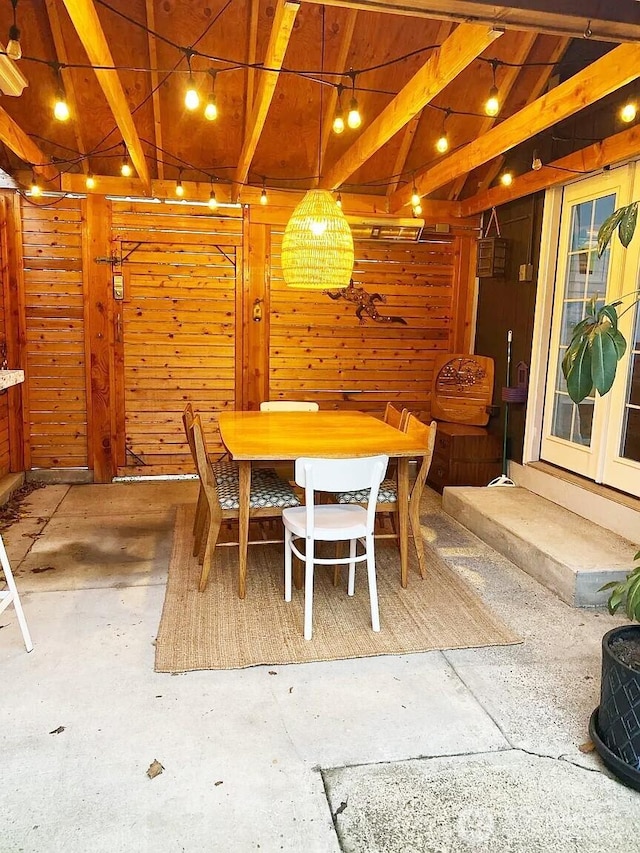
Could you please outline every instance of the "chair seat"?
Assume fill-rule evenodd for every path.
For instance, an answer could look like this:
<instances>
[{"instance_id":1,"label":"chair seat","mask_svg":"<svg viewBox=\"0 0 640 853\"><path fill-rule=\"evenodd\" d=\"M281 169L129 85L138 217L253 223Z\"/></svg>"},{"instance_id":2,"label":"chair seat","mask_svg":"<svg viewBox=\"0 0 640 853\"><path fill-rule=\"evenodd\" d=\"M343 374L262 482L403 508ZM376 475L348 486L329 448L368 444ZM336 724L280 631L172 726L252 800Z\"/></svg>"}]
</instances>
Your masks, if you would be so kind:
<instances>
[{"instance_id":1,"label":"chair seat","mask_svg":"<svg viewBox=\"0 0 640 853\"><path fill-rule=\"evenodd\" d=\"M360 504L367 503L369 498L369 489L364 489L350 492L340 492L335 494L335 499L338 504ZM397 486L395 480L391 479L385 479L381 484L378 494L377 503L392 503L397 502Z\"/></svg>"},{"instance_id":2,"label":"chair seat","mask_svg":"<svg viewBox=\"0 0 640 853\"><path fill-rule=\"evenodd\" d=\"M360 506L339 506L335 504L314 506L314 539L325 541L338 541L365 537L367 530L366 526L367 516L366 510ZM304 538L306 534L306 509L303 505L292 509L286 509L283 513L283 518L294 536Z\"/></svg>"},{"instance_id":3,"label":"chair seat","mask_svg":"<svg viewBox=\"0 0 640 853\"><path fill-rule=\"evenodd\" d=\"M239 481L239 469L237 463L229 460L220 460L212 463L212 466L216 480L217 486L227 481ZM252 481L258 481L264 477L274 478L278 476L274 468L258 468L252 471Z\"/></svg>"},{"instance_id":4,"label":"chair seat","mask_svg":"<svg viewBox=\"0 0 640 853\"><path fill-rule=\"evenodd\" d=\"M267 469L259 469L252 473L250 500L250 507L255 509L272 507L277 508L298 507L300 502L289 483L281 479L274 471ZM220 505L223 510L236 510L240 508L239 493L239 479L220 479L216 476L218 494Z\"/></svg>"}]
</instances>

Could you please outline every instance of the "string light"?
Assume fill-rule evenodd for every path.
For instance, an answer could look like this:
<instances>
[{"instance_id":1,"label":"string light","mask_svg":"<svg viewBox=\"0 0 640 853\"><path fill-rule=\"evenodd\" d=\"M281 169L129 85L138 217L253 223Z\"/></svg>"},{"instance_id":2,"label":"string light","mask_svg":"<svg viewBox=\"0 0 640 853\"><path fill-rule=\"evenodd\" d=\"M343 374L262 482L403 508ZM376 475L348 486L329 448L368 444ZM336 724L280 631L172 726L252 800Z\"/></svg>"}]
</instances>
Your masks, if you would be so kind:
<instances>
[{"instance_id":1,"label":"string light","mask_svg":"<svg viewBox=\"0 0 640 853\"><path fill-rule=\"evenodd\" d=\"M502 185L506 187L510 186L513 182L513 177L512 173L508 172L504 172L500 178Z\"/></svg>"},{"instance_id":2,"label":"string light","mask_svg":"<svg viewBox=\"0 0 640 853\"><path fill-rule=\"evenodd\" d=\"M122 176L127 178L131 176L133 171L127 153L126 147L123 143L124 152L120 170Z\"/></svg>"},{"instance_id":3,"label":"string light","mask_svg":"<svg viewBox=\"0 0 640 853\"><path fill-rule=\"evenodd\" d=\"M209 71L212 78L212 84L211 91L208 96L207 104L204 113L205 118L209 121L214 121L218 116L218 112L214 88L215 84L216 73L213 69Z\"/></svg>"},{"instance_id":4,"label":"string light","mask_svg":"<svg viewBox=\"0 0 640 853\"><path fill-rule=\"evenodd\" d=\"M342 209L342 198L341 193L338 193L336 200L336 204L338 207L338 208Z\"/></svg>"},{"instance_id":5,"label":"string light","mask_svg":"<svg viewBox=\"0 0 640 853\"><path fill-rule=\"evenodd\" d=\"M208 207L212 210L217 210L218 204L216 197L215 191L213 187L213 182L212 180L208 204Z\"/></svg>"},{"instance_id":6,"label":"string light","mask_svg":"<svg viewBox=\"0 0 640 853\"><path fill-rule=\"evenodd\" d=\"M443 119L441 134L436 143L436 148L437 152L442 154L446 152L449 147L449 143L446 131L445 126L446 121L450 113L450 109L446 109Z\"/></svg>"},{"instance_id":7,"label":"string light","mask_svg":"<svg viewBox=\"0 0 640 853\"><path fill-rule=\"evenodd\" d=\"M31 196L36 197L40 197L42 194L42 189L38 183L35 173L32 170L32 179L30 187L30 192Z\"/></svg>"},{"instance_id":8,"label":"string light","mask_svg":"<svg viewBox=\"0 0 640 853\"><path fill-rule=\"evenodd\" d=\"M265 179L263 179L262 189L260 197L260 204L264 206L268 204L268 200L266 188L265 183Z\"/></svg>"},{"instance_id":9,"label":"string light","mask_svg":"<svg viewBox=\"0 0 640 853\"><path fill-rule=\"evenodd\" d=\"M534 149L531 167L533 171L538 171L542 168L543 164L537 149Z\"/></svg>"},{"instance_id":10,"label":"string light","mask_svg":"<svg viewBox=\"0 0 640 853\"><path fill-rule=\"evenodd\" d=\"M421 204L418 204L413 206L413 212L414 216L419 217L422 213L422 208Z\"/></svg>"},{"instance_id":11,"label":"string light","mask_svg":"<svg viewBox=\"0 0 640 853\"><path fill-rule=\"evenodd\" d=\"M343 88L340 84L337 90L338 96L337 105L332 127L335 134L340 134L344 131L345 127L342 104L341 100Z\"/></svg>"},{"instance_id":12,"label":"string light","mask_svg":"<svg viewBox=\"0 0 640 853\"><path fill-rule=\"evenodd\" d=\"M17 26L16 21L16 9L18 0L11 0L13 11L13 23L10 27L6 49L6 55L11 59L15 61L20 60L22 56L22 50L20 42L20 31Z\"/></svg>"},{"instance_id":13,"label":"string light","mask_svg":"<svg viewBox=\"0 0 640 853\"><path fill-rule=\"evenodd\" d=\"M630 123L634 121L636 117L637 113L637 105L633 102L629 102L624 105L620 111L620 116L623 122Z\"/></svg>"},{"instance_id":14,"label":"string light","mask_svg":"<svg viewBox=\"0 0 640 853\"><path fill-rule=\"evenodd\" d=\"M411 199L411 204L414 209L420 206L421 202L421 198L418 192L414 180Z\"/></svg>"},{"instance_id":15,"label":"string light","mask_svg":"<svg viewBox=\"0 0 640 853\"><path fill-rule=\"evenodd\" d=\"M181 175L181 171L176 182L175 191L176 196L180 198L184 197L184 188L182 182Z\"/></svg>"},{"instance_id":16,"label":"string light","mask_svg":"<svg viewBox=\"0 0 640 853\"><path fill-rule=\"evenodd\" d=\"M355 96L355 82L356 74L351 69L350 74L352 82L352 95L349 106L347 121L348 126L352 129L356 129L361 126L362 120L358 106L358 102Z\"/></svg>"},{"instance_id":17,"label":"string light","mask_svg":"<svg viewBox=\"0 0 640 853\"><path fill-rule=\"evenodd\" d=\"M96 181L93 173L89 172L86 177L85 184L87 189L94 189L96 185Z\"/></svg>"},{"instance_id":18,"label":"string light","mask_svg":"<svg viewBox=\"0 0 640 853\"><path fill-rule=\"evenodd\" d=\"M187 61L189 69L189 76L184 102L185 106L188 110L193 111L199 107L200 99L193 76L191 66L191 54L187 52Z\"/></svg>"},{"instance_id":19,"label":"string light","mask_svg":"<svg viewBox=\"0 0 640 853\"><path fill-rule=\"evenodd\" d=\"M56 69L57 86L54 104L54 116L56 120L64 122L68 120L70 116L70 113L65 94L59 65Z\"/></svg>"},{"instance_id":20,"label":"string light","mask_svg":"<svg viewBox=\"0 0 640 853\"><path fill-rule=\"evenodd\" d=\"M497 60L493 59L491 62L493 83L490 89L488 98L485 104L485 113L492 118L498 115L500 108L499 95L496 83L496 74Z\"/></svg>"}]
</instances>

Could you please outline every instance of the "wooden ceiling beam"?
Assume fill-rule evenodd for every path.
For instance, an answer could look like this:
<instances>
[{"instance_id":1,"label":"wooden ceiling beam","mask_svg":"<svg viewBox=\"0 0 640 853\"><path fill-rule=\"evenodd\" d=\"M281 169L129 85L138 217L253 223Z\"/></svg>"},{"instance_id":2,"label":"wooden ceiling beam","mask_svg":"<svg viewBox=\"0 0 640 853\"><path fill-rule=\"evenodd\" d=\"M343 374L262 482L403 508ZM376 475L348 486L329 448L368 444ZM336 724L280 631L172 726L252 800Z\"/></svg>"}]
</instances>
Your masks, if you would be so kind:
<instances>
[{"instance_id":1,"label":"wooden ceiling beam","mask_svg":"<svg viewBox=\"0 0 640 853\"><path fill-rule=\"evenodd\" d=\"M86 175L89 170L89 162L85 156L86 150L81 129L82 125L79 115L71 69L67 68L61 68L60 72L65 91L66 98L70 109L72 126L79 153L84 156L80 165ZM54 0L45 0L45 4L57 59L61 65L67 65L69 61L57 7Z\"/></svg>"},{"instance_id":2,"label":"wooden ceiling beam","mask_svg":"<svg viewBox=\"0 0 640 853\"><path fill-rule=\"evenodd\" d=\"M578 73L508 118L477 139L415 176L415 184L419 195L426 195L511 149L520 143L545 130L627 84L640 77L640 45L626 44L617 47ZM413 187L405 185L390 197L390 209L395 212L399 211L410 202Z\"/></svg>"},{"instance_id":3,"label":"wooden ceiling beam","mask_svg":"<svg viewBox=\"0 0 640 853\"><path fill-rule=\"evenodd\" d=\"M577 151L546 165L537 171L533 170L515 178L510 187L497 186L462 201L460 209L463 216L472 216L488 209L551 187L561 185L602 169L637 157L640 146L640 125L636 125L619 133Z\"/></svg>"},{"instance_id":4,"label":"wooden ceiling beam","mask_svg":"<svg viewBox=\"0 0 640 853\"><path fill-rule=\"evenodd\" d=\"M421 110L404 128L402 140L396 156L392 173L392 177L387 187L386 195L389 196L395 191L399 183L405 168L406 163L422 114ZM442 22L438 28L435 39L435 43L442 44L446 38L450 35L453 25L448 22Z\"/></svg>"},{"instance_id":5,"label":"wooden ceiling beam","mask_svg":"<svg viewBox=\"0 0 640 853\"><path fill-rule=\"evenodd\" d=\"M482 25L461 24L440 46L433 51L426 62L377 117L365 129L354 143L320 182L320 186L329 189L336 189L399 131L494 41L503 33Z\"/></svg>"},{"instance_id":6,"label":"wooden ceiling beam","mask_svg":"<svg viewBox=\"0 0 640 853\"><path fill-rule=\"evenodd\" d=\"M323 169L326 152L333 128L333 122L338 101L338 89L332 87L327 98L327 104L323 121L320 149L320 173L315 180L313 185L318 186ZM348 56L351 47L357 15L357 10L350 10L347 15L344 26L338 54L335 63L336 68L346 68ZM343 79L339 76L335 76L333 82L340 84Z\"/></svg>"},{"instance_id":7,"label":"wooden ceiling beam","mask_svg":"<svg viewBox=\"0 0 640 853\"><path fill-rule=\"evenodd\" d=\"M36 144L16 122L0 106L0 140L15 154L48 182L55 181L59 175L58 170L50 164L50 160Z\"/></svg>"},{"instance_id":8,"label":"wooden ceiling beam","mask_svg":"<svg viewBox=\"0 0 640 853\"><path fill-rule=\"evenodd\" d=\"M509 61L514 65L504 66L505 70L499 82L498 91L498 96L500 104L504 105L517 80L518 76L522 70L519 66L523 64L530 52L538 35L530 32L524 32L519 34L509 53ZM454 200L458 198L465 184L468 175L464 174L455 181L448 195L449 200ZM486 117L481 120L476 136L482 135L492 128L496 122L497 117Z\"/></svg>"},{"instance_id":9,"label":"wooden ceiling beam","mask_svg":"<svg viewBox=\"0 0 640 853\"><path fill-rule=\"evenodd\" d=\"M561 58L569 44L570 39L566 38L560 38L557 46L550 56L548 61L551 65L541 67L535 83L530 89L524 102L525 105L533 102L540 96L546 87L553 71L553 67ZM491 184L503 168L505 157L501 155L489 165L484 177L477 191L481 192L489 188Z\"/></svg>"},{"instance_id":10,"label":"wooden ceiling beam","mask_svg":"<svg viewBox=\"0 0 640 853\"><path fill-rule=\"evenodd\" d=\"M573 37L584 37L588 29L591 39L618 42L640 42L640 24L636 0L618 0L606 3L601 0L547 0L518 0L507 5L499 5L481 0L378 0L309 0L320 4L394 14L473 23Z\"/></svg>"},{"instance_id":11,"label":"wooden ceiling beam","mask_svg":"<svg viewBox=\"0 0 640 853\"><path fill-rule=\"evenodd\" d=\"M152 34L155 30L155 19L154 0L145 0L146 23L148 30L148 48L151 71L150 76L152 91L152 102L156 166L157 174L159 179L164 179L164 164L162 154L162 133L160 103L158 64L156 37Z\"/></svg>"},{"instance_id":12,"label":"wooden ceiling beam","mask_svg":"<svg viewBox=\"0 0 640 853\"><path fill-rule=\"evenodd\" d=\"M257 38L259 14L259 0L250 0L250 11L248 23L246 60L248 64L246 78L244 132L245 136L248 134L252 112L254 96L256 69L253 67L256 61L257 49Z\"/></svg>"},{"instance_id":13,"label":"wooden ceiling beam","mask_svg":"<svg viewBox=\"0 0 640 853\"><path fill-rule=\"evenodd\" d=\"M96 67L94 71L120 131L136 171L146 190L151 189L150 177L144 153L120 79L117 71ZM92 65L97 66L113 66L114 62L93 1L89 0L62 0Z\"/></svg>"},{"instance_id":14,"label":"wooden ceiling beam","mask_svg":"<svg viewBox=\"0 0 640 853\"><path fill-rule=\"evenodd\" d=\"M250 120L248 131L245 136L236 172L233 194L237 200L241 188L246 180L253 157L261 135L279 76L279 70L282 66L294 23L300 4L291 0L277 0L273 23L263 65L270 70L261 70Z\"/></svg>"}]
</instances>

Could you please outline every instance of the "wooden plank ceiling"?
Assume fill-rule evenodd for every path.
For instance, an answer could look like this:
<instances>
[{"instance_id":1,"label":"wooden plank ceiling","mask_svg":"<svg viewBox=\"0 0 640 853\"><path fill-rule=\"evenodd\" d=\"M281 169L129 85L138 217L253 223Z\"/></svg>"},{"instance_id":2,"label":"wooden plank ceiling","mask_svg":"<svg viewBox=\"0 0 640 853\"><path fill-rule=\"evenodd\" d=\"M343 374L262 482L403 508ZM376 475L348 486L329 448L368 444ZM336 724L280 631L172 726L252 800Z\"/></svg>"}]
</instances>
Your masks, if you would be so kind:
<instances>
[{"instance_id":1,"label":"wooden plank ceiling","mask_svg":"<svg viewBox=\"0 0 640 853\"><path fill-rule=\"evenodd\" d=\"M457 203L457 212L478 211L496 199L495 182L506 155L602 98L625 94L640 75L640 3L630 0L605 5L597 0L529 0L501 7L475 0L323 0L313 3L278 0L19 0L16 10L23 54L17 65L30 84L19 97L4 96L0 110L1 166L14 175L33 168L51 189L82 189L87 172L97 176L96 192L108 186L99 176L118 177L125 152L135 170L135 181L108 183L109 191L152 193L152 180L183 181L188 192L205 200L212 185L221 198L256 201L262 189L300 192L314 185L379 198L379 209L407 216L413 185L427 198ZM547 92L571 40L599 47L572 68L569 78ZM327 131L340 101L346 115L352 96L357 98L363 124L337 135ZM191 112L183 105L190 67L201 98L201 108ZM495 119L485 115L483 105L494 79L503 106ZM64 123L53 118L53 100L63 86L72 116ZM10 2L0 7L0 33L7 33L13 17ZM207 121L202 113L212 90L219 110L216 121ZM437 154L434 145L444 126L449 140L449 153ZM555 176L546 170L534 184ZM504 200L519 192L510 190L497 197Z\"/></svg>"}]
</instances>

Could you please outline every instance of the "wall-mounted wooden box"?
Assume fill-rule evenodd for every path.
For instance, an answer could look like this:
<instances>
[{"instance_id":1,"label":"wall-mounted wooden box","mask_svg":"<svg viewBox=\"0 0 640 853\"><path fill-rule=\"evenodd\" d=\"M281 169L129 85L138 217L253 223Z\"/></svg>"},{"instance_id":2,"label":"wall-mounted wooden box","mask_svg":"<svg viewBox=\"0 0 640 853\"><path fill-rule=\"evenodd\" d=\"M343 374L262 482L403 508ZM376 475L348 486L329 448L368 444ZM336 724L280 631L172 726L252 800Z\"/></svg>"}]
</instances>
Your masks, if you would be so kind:
<instances>
[{"instance_id":1,"label":"wall-mounted wooden box","mask_svg":"<svg viewBox=\"0 0 640 853\"><path fill-rule=\"evenodd\" d=\"M488 238L483 238L478 241L478 248L476 274L479 278L500 277L505 277L507 245L508 241L504 238L498 237L492 237Z\"/></svg>"}]
</instances>

